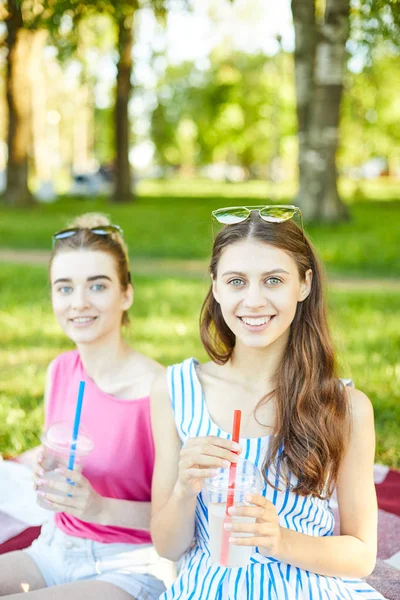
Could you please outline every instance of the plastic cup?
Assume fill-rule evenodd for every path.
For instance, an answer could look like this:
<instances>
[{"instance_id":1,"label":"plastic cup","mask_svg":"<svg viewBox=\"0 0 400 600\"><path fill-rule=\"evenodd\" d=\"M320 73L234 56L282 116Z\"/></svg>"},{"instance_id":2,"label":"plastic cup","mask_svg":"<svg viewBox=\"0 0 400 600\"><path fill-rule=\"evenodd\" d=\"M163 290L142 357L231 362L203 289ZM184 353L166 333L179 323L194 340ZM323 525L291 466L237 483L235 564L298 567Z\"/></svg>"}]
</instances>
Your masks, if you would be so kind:
<instances>
[{"instance_id":1,"label":"plastic cup","mask_svg":"<svg viewBox=\"0 0 400 600\"><path fill-rule=\"evenodd\" d=\"M222 549L226 539L226 531L223 524L227 522L238 523L251 523L256 521L253 517L231 516L226 516L226 506L228 497L229 475L229 467L219 469L216 476L204 480L203 492L208 508L209 531L211 560L215 563L225 567L240 567L249 564L250 558L254 551L254 546L237 546L230 543L227 555ZM235 485L233 492L233 506L250 505L246 500L246 494L260 493L262 486L262 476L260 471L251 461L239 459L237 463ZM229 533L229 537L252 537L252 534L244 533ZM226 562L222 563L221 557L226 557Z\"/></svg>"},{"instance_id":2,"label":"plastic cup","mask_svg":"<svg viewBox=\"0 0 400 600\"><path fill-rule=\"evenodd\" d=\"M72 424L67 422L56 422L49 427L43 434L41 438L43 449L43 457L41 465L45 472L40 479L47 480L52 480L65 481L65 476L55 472L56 468L68 468L71 455L71 449L73 430ZM74 471L82 471L86 456L93 450L93 443L86 433L81 429L78 436L76 446L76 450L73 451L74 455ZM37 495L37 503L43 508L49 508L49 505L41 495ZM44 485L40 486L42 491L57 495L57 491Z\"/></svg>"}]
</instances>

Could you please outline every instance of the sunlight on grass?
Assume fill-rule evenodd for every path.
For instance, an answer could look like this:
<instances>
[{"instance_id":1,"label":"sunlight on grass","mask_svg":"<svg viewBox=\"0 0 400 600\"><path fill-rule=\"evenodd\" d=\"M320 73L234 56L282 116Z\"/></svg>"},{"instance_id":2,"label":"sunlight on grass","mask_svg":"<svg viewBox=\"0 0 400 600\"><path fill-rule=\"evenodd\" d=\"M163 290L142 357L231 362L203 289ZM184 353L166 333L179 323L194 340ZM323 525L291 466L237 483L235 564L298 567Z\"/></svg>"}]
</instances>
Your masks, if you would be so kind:
<instances>
[{"instance_id":1,"label":"sunlight on grass","mask_svg":"<svg viewBox=\"0 0 400 600\"><path fill-rule=\"evenodd\" d=\"M42 422L42 399L46 366L54 356L72 346L55 324L49 302L45 268L7 265L0 265L0 329L2 333L0 388L0 452L15 454L38 443ZM342 376L353 378L357 387L366 392L374 404L377 436L377 461L400 468L400 443L399 434L400 412L400 335L399 292L380 290L371 292L339 291L332 289L330 295L330 316L336 345L338 349ZM178 362L189 356L195 356L201 361L207 358L200 344L198 332L198 314L209 283L206 278L203 282L195 279L135 277L136 289L135 303L132 312L132 321L127 337L138 349L166 365Z\"/></svg>"},{"instance_id":2,"label":"sunlight on grass","mask_svg":"<svg viewBox=\"0 0 400 600\"><path fill-rule=\"evenodd\" d=\"M131 255L140 261L140 257L178 259L203 259L209 256L212 243L210 210L223 206L282 202L292 203L295 191L283 186L272 187L267 182L253 181L236 184L219 183L195 180L172 180L161 182L156 181L142 182L139 187L139 195L134 203L126 205L115 205L102 198L60 198L55 204L43 204L24 210L23 220L19 209L0 206L0 243L2 248L39 249L51 249L51 234L67 224L76 215L86 211L100 211L109 214L113 221L122 225ZM400 277L400 258L398 250L398 225L400 221L400 182L361 182L362 195L371 200L352 200L349 204L351 219L345 223L326 225L311 225L306 228L327 267L328 272L353 277L371 276L384 277ZM383 201L386 189L388 196L393 201Z\"/></svg>"}]
</instances>

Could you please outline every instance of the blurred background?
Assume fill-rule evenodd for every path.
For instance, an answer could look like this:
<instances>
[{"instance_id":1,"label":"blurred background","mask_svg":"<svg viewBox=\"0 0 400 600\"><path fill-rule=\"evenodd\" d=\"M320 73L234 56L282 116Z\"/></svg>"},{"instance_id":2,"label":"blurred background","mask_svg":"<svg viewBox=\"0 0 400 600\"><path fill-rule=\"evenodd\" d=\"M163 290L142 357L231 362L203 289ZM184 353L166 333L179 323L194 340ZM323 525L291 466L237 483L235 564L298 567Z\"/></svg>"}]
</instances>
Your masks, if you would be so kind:
<instances>
[{"instance_id":1,"label":"blurred background","mask_svg":"<svg viewBox=\"0 0 400 600\"><path fill-rule=\"evenodd\" d=\"M42 405L45 366L59 351L72 347L55 326L51 311L46 269L52 234L81 212L102 211L123 227L131 256L136 295L128 338L142 351L167 365L192 355L206 359L198 339L197 317L208 286L207 263L212 243L210 211L221 206L292 202L302 208L306 229L324 261L328 276L330 318L342 376L351 378L371 398L376 412L377 461L400 468L400 66L400 4L395 0L191 0L86 0L0 0L0 371L0 453L11 456L39 443L43 416Z\"/></svg>"}]
</instances>

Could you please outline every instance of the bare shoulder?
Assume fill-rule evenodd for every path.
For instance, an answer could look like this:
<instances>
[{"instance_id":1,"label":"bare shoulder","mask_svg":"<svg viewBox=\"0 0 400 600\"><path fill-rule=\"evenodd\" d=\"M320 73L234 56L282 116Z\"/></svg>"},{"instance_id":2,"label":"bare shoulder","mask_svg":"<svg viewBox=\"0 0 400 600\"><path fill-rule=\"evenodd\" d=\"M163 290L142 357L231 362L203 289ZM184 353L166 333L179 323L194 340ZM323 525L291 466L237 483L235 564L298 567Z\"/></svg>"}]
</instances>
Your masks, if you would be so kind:
<instances>
[{"instance_id":1,"label":"bare shoulder","mask_svg":"<svg viewBox=\"0 0 400 600\"><path fill-rule=\"evenodd\" d=\"M170 404L169 399L169 392L167 379L166 372L165 368L163 371L159 372L153 380L150 390L150 394L151 402L153 406L161 407L167 403Z\"/></svg>"},{"instance_id":2,"label":"bare shoulder","mask_svg":"<svg viewBox=\"0 0 400 600\"><path fill-rule=\"evenodd\" d=\"M107 380L104 380L101 385L97 382L100 388L104 391L122 399L134 399L148 397L151 386L155 378L160 374L165 373L165 368L154 360L130 348L125 360L121 364L117 374L108 375Z\"/></svg>"},{"instance_id":3,"label":"bare shoulder","mask_svg":"<svg viewBox=\"0 0 400 600\"><path fill-rule=\"evenodd\" d=\"M157 447L161 439L164 440L165 444L168 444L168 437L165 433L168 431L173 433L172 438L174 442L180 442L176 430L174 413L171 401L166 373L165 371L158 374L152 384L150 391L150 401L151 415L154 439Z\"/></svg>"},{"instance_id":4,"label":"bare shoulder","mask_svg":"<svg viewBox=\"0 0 400 600\"><path fill-rule=\"evenodd\" d=\"M358 389L346 387L346 392L348 397L352 420L355 422L364 422L370 420L374 418L373 406L370 400L366 394Z\"/></svg>"},{"instance_id":5,"label":"bare shoulder","mask_svg":"<svg viewBox=\"0 0 400 600\"><path fill-rule=\"evenodd\" d=\"M163 373L165 373L166 369L165 367L156 361L151 358L140 353L135 351L133 356L133 360L138 364L139 364L141 369L150 376L154 378Z\"/></svg>"},{"instance_id":6,"label":"bare shoulder","mask_svg":"<svg viewBox=\"0 0 400 600\"><path fill-rule=\"evenodd\" d=\"M133 378L142 382L146 382L149 387L150 387L155 378L166 371L165 367L151 358L133 350L129 362L129 368Z\"/></svg>"}]
</instances>

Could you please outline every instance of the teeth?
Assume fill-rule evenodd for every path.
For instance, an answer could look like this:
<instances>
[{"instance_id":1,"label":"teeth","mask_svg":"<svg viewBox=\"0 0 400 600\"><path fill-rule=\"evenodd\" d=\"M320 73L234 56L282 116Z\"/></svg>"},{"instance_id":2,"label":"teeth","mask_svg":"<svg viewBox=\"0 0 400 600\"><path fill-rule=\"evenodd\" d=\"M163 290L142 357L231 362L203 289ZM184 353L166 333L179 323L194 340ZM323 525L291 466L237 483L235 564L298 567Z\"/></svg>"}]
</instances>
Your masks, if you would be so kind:
<instances>
[{"instance_id":1,"label":"teeth","mask_svg":"<svg viewBox=\"0 0 400 600\"><path fill-rule=\"evenodd\" d=\"M258 326L266 324L272 318L270 317L253 318L249 317L241 317L242 321L249 325L256 326Z\"/></svg>"},{"instance_id":2,"label":"teeth","mask_svg":"<svg viewBox=\"0 0 400 600\"><path fill-rule=\"evenodd\" d=\"M72 319L74 322L79 323L86 323L93 320L95 318L93 317L79 317L81 318L76 318Z\"/></svg>"}]
</instances>

